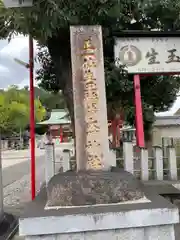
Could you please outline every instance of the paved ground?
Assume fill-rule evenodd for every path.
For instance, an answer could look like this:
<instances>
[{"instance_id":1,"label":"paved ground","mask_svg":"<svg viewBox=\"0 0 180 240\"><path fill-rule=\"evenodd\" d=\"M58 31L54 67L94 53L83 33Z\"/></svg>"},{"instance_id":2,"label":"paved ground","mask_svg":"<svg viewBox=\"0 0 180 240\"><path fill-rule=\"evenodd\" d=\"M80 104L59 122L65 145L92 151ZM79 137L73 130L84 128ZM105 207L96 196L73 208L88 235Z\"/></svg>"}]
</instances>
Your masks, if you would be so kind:
<instances>
[{"instance_id":1,"label":"paved ground","mask_svg":"<svg viewBox=\"0 0 180 240\"><path fill-rule=\"evenodd\" d=\"M28 160L29 158L30 160L30 150L28 149L26 150L19 150L15 151L15 150L2 151L2 167L5 168L15 165L15 164L23 162ZM44 150L38 149L38 147L35 151L36 157L38 157L44 155Z\"/></svg>"},{"instance_id":2,"label":"paved ground","mask_svg":"<svg viewBox=\"0 0 180 240\"><path fill-rule=\"evenodd\" d=\"M30 170L30 160L29 151L25 150L20 150L22 151L16 151L4 152L2 157L3 177L3 186L5 187L26 175L29 174ZM39 148L36 152L36 164L37 170L43 161L44 163L44 150L39 150Z\"/></svg>"}]
</instances>

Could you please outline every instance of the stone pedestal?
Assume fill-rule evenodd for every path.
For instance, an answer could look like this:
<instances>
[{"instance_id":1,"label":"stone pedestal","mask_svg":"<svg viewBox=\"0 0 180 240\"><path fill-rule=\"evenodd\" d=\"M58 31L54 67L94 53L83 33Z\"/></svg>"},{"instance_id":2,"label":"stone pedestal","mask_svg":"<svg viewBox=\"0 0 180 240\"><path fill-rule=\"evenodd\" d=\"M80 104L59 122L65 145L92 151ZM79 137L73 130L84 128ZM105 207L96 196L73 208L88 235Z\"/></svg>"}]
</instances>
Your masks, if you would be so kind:
<instances>
[{"instance_id":1,"label":"stone pedestal","mask_svg":"<svg viewBox=\"0 0 180 240\"><path fill-rule=\"evenodd\" d=\"M28 206L28 210L20 220L19 225L20 235L25 237L26 240L67 240L71 239L86 240L98 240L102 239L107 240L151 240L175 240L174 226L179 220L178 209L173 205L163 198L159 196L155 196L148 193L146 195L150 201L145 200L130 202L128 203L103 205L87 207L71 207L55 209L43 210L47 201L43 201L43 196L38 196L38 198Z\"/></svg>"},{"instance_id":2,"label":"stone pedestal","mask_svg":"<svg viewBox=\"0 0 180 240\"><path fill-rule=\"evenodd\" d=\"M67 240L71 239L86 240L101 240L99 239L116 240L175 240L174 225L179 222L179 214L178 209L164 198L151 192L148 187L144 187L142 183L134 178L132 174L128 173L117 168L112 168L110 172L96 171L91 171L77 173L73 172L68 172L57 175L52 178L48 185L48 189L42 189L36 199L27 206L27 209L19 222L20 235L29 240L59 240Z\"/></svg>"}]
</instances>

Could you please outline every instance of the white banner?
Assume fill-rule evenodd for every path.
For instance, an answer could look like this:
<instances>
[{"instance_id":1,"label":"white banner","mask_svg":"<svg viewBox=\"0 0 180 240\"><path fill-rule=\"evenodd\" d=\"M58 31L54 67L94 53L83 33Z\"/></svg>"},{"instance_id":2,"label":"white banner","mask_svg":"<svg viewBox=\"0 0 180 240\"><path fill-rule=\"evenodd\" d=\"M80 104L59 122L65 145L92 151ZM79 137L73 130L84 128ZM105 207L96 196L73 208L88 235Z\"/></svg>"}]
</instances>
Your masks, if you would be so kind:
<instances>
[{"instance_id":1,"label":"white banner","mask_svg":"<svg viewBox=\"0 0 180 240\"><path fill-rule=\"evenodd\" d=\"M115 43L114 50L115 58L117 65L120 64L125 65L129 73L180 73L180 37L143 37L139 38L134 37L132 38L116 38Z\"/></svg>"}]
</instances>

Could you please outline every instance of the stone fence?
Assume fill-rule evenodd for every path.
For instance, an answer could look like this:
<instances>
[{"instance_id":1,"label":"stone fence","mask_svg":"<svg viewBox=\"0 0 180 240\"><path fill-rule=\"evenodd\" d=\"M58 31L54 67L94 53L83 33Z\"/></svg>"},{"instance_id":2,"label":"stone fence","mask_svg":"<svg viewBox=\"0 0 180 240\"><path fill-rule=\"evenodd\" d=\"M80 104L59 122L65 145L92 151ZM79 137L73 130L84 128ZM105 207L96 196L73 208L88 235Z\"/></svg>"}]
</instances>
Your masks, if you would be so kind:
<instances>
[{"instance_id":1,"label":"stone fence","mask_svg":"<svg viewBox=\"0 0 180 240\"><path fill-rule=\"evenodd\" d=\"M176 152L174 147L172 146L168 146L166 150L167 150L168 155L165 157L163 153L163 149L159 146L156 146L151 149L145 149L141 148L137 149L136 148L137 152L134 151L134 148L132 142L124 142L123 147L123 157L118 159L117 158L117 163L121 162L120 166L123 166L124 169L129 172L139 177L141 180L146 181L151 179L158 180L177 180L178 178L178 168Z\"/></svg>"},{"instance_id":2,"label":"stone fence","mask_svg":"<svg viewBox=\"0 0 180 240\"><path fill-rule=\"evenodd\" d=\"M140 148L135 152L132 142L123 142L123 153L121 158L117 156L116 161L117 165L127 171L133 174L142 180L145 181L152 179L157 180L178 180L178 173L177 160L175 148L171 146L167 147L168 157L163 157L163 150L160 146L151 148L151 152L147 149ZM69 170L75 167L76 163L74 155L74 151L73 147L70 142L68 146L67 142L66 145L62 146L60 159L55 159L55 151L56 147L52 144L47 144L45 147L46 171L46 184L57 172L61 171L63 172ZM113 155L116 153L112 150L111 153Z\"/></svg>"}]
</instances>

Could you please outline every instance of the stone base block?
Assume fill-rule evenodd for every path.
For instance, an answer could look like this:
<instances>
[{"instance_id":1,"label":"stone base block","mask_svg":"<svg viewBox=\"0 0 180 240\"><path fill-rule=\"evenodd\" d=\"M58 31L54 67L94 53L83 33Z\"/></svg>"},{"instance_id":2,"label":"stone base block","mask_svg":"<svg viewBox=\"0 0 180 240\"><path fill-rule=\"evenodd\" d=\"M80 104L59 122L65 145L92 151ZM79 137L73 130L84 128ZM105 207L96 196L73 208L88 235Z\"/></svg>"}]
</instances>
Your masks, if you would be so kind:
<instances>
[{"instance_id":1,"label":"stone base block","mask_svg":"<svg viewBox=\"0 0 180 240\"><path fill-rule=\"evenodd\" d=\"M169 226L149 227L142 229L144 228L135 228L125 229L109 230L105 231L87 232L80 233L66 234L62 234L43 236L30 236L25 239L27 240L41 240L39 239L46 240L102 240L100 239L107 240L158 240L160 239L165 240L169 240L174 239L174 228L175 227L167 225Z\"/></svg>"},{"instance_id":2,"label":"stone base block","mask_svg":"<svg viewBox=\"0 0 180 240\"><path fill-rule=\"evenodd\" d=\"M59 208L58 210L54 209L45 210L46 200L45 198L46 194L45 188L36 199L29 205L24 215L20 220L19 225L20 235L25 236L27 240L73 240L121 240L175 240L174 225L179 222L179 216L178 209L164 198L145 192L146 197L151 201L147 202L141 203L135 201L131 203L113 204L109 205L81 207Z\"/></svg>"}]
</instances>

